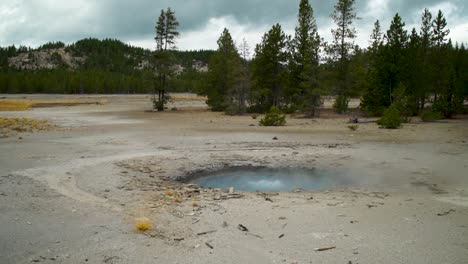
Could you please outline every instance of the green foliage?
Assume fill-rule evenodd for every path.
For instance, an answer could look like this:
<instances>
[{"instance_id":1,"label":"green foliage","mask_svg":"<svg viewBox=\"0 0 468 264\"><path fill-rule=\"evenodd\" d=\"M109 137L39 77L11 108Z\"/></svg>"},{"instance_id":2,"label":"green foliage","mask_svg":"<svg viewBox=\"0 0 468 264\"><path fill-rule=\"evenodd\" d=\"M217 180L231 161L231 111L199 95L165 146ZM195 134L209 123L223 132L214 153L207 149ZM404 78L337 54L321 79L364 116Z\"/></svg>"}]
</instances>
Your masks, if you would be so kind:
<instances>
[{"instance_id":1,"label":"green foliage","mask_svg":"<svg viewBox=\"0 0 468 264\"><path fill-rule=\"evenodd\" d=\"M356 131L358 129L358 125L350 125L349 124L348 129L352 131Z\"/></svg>"},{"instance_id":2,"label":"green foliage","mask_svg":"<svg viewBox=\"0 0 468 264\"><path fill-rule=\"evenodd\" d=\"M350 95L351 85L350 79L351 77L350 58L354 49L354 39L356 38L357 32L353 24L355 20L359 19L356 13L355 6L355 0L338 0L330 17L335 21L336 28L332 29L333 41L327 48L327 52L332 62L333 62L336 73L335 88L339 98L336 101L335 109L338 113L342 113L346 111L348 107L348 102L347 97Z\"/></svg>"},{"instance_id":3,"label":"green foliage","mask_svg":"<svg viewBox=\"0 0 468 264\"><path fill-rule=\"evenodd\" d=\"M260 120L259 125L262 126L284 126L286 123L286 117L281 111L278 107L272 107L268 113L266 113L265 117Z\"/></svg>"},{"instance_id":4,"label":"green foliage","mask_svg":"<svg viewBox=\"0 0 468 264\"><path fill-rule=\"evenodd\" d=\"M164 111L166 102L168 101L166 97L166 91L168 88L169 80L175 75L175 67L174 69L175 62L173 54L171 51L176 49L176 38L180 35L176 28L180 25L175 16L174 11L169 8L165 11L162 9L155 28L156 30L156 35L155 39L156 43L156 50L154 53L154 61L156 73L156 77L154 81L154 97L153 101L155 101L156 96L155 95L157 90L158 94L158 98L157 102L153 102L154 108L160 111Z\"/></svg>"},{"instance_id":5,"label":"green foliage","mask_svg":"<svg viewBox=\"0 0 468 264\"><path fill-rule=\"evenodd\" d=\"M337 113L346 113L348 110L348 105L350 100L347 96L343 95L338 95L334 102L333 107Z\"/></svg>"},{"instance_id":6,"label":"green foliage","mask_svg":"<svg viewBox=\"0 0 468 264\"><path fill-rule=\"evenodd\" d=\"M58 41L59 42L49 42L39 47L39 50L43 50L54 49L64 48L65 46L66 45L62 42Z\"/></svg>"},{"instance_id":7,"label":"green foliage","mask_svg":"<svg viewBox=\"0 0 468 264\"><path fill-rule=\"evenodd\" d=\"M428 111L430 112L425 112L421 114L421 120L425 122L431 122L442 119L443 117L441 113L432 111Z\"/></svg>"},{"instance_id":8,"label":"green foliage","mask_svg":"<svg viewBox=\"0 0 468 264\"><path fill-rule=\"evenodd\" d=\"M283 101L284 90L287 84L287 69L285 66L287 63L289 55L287 50L289 38L283 31L280 25L276 23L263 37L261 43L256 46L255 53L256 55L253 61L253 65L252 80L253 84L252 89L252 107L255 111L264 112L271 108L273 106L280 106Z\"/></svg>"},{"instance_id":9,"label":"green foliage","mask_svg":"<svg viewBox=\"0 0 468 264\"><path fill-rule=\"evenodd\" d=\"M400 16L396 13L384 38L379 21L375 22L368 49L362 49L353 44L357 33L353 25L357 17L354 0L338 0L331 16L336 25L332 31L334 40L327 46L321 41L310 0L300 0L297 26L293 38L284 33L279 24L273 26L263 37L261 42L256 46L254 58L251 62L247 46L235 48L235 41L226 34L218 51L175 51L178 22L172 9L162 10L155 29L157 52L130 46L118 40L87 38L70 45L59 42L49 42L36 49L20 46L0 47L0 93L158 93L156 108L163 110L168 91L180 92L189 91L208 96L209 104L213 110L223 110L230 114L242 113L246 111L263 113L276 106L287 114L300 111L314 117L322 104L321 98L325 95L339 96L335 106L338 112L347 112L348 97L362 96L361 108L373 115L381 115L392 105L399 111L404 120L427 111L437 112L448 118L464 111L464 101L468 95L468 53L463 44L454 46L448 38L449 33L448 24L441 11L434 18L426 8L422 14L420 30L412 29L409 35ZM47 63L54 65L55 69L39 69L29 70L13 68L13 60L18 68L33 66L39 61L39 55L48 54ZM328 57L321 57L323 47L327 53Z\"/></svg>"},{"instance_id":10,"label":"green foliage","mask_svg":"<svg viewBox=\"0 0 468 264\"><path fill-rule=\"evenodd\" d=\"M289 84L284 88L285 102L288 110L292 112L296 110L304 110L310 114L315 114L315 109L320 106L320 96L322 92L319 86L318 78L319 56L321 41L318 31L312 8L308 0L301 0L299 5L298 24L295 30L295 34L290 44L290 58L288 67L289 73Z\"/></svg>"},{"instance_id":11,"label":"green foliage","mask_svg":"<svg viewBox=\"0 0 468 264\"><path fill-rule=\"evenodd\" d=\"M400 127L402 122L402 118L401 117L400 112L395 104L392 104L384 113L382 117L377 123L383 127L383 128L390 129L396 129Z\"/></svg>"},{"instance_id":12,"label":"green foliage","mask_svg":"<svg viewBox=\"0 0 468 264\"><path fill-rule=\"evenodd\" d=\"M229 112L232 113L236 112L235 107L235 99L230 96L235 88L240 74L240 66L241 60L237 49L229 31L225 28L222 34L218 40L218 48L216 52L210 60L206 93L208 97L207 103L210 107L212 111L223 111L230 107Z\"/></svg>"}]
</instances>

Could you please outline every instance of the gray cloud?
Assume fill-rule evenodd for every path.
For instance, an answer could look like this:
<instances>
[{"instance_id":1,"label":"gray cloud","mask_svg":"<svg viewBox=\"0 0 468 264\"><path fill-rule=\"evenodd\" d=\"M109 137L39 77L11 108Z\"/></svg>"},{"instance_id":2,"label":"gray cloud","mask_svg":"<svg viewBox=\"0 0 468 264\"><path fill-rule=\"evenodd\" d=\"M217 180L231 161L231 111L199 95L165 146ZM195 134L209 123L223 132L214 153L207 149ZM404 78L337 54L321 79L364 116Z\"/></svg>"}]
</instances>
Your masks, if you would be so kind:
<instances>
[{"instance_id":1,"label":"gray cloud","mask_svg":"<svg viewBox=\"0 0 468 264\"><path fill-rule=\"evenodd\" d=\"M67 1L53 0L3 0L0 4L0 45L21 44L36 46L44 42L57 40L72 42L85 37L115 38L151 48L155 22L160 10L170 6L174 9L181 24L181 48L214 48L219 29L216 25L232 27L239 37L244 34L253 41L259 40L264 31L276 22L281 23L288 32L292 32L297 14L298 0L132 0L71 0ZM357 0L358 15L363 19L356 23L360 33L357 43L364 46L376 18L382 20L383 28L387 28L393 15L398 12L402 15L408 26L417 26L420 19L419 15L424 7L445 9L450 28L454 28L452 36L456 40L468 42L467 33L463 34L463 27L468 26L467 11L463 0L448 0L443 2L435 0ZM319 0L311 0L320 31L325 38L329 39L332 22L329 16L333 8L334 2Z\"/></svg>"}]
</instances>

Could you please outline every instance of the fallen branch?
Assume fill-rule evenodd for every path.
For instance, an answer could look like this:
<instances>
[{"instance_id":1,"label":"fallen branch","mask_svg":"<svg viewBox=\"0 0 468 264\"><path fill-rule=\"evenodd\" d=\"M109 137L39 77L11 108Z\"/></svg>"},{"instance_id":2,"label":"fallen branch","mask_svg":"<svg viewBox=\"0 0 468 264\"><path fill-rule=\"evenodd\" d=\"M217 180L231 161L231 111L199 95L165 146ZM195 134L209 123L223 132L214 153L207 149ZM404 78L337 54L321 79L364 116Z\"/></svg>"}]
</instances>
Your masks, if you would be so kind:
<instances>
[{"instance_id":1,"label":"fallen branch","mask_svg":"<svg viewBox=\"0 0 468 264\"><path fill-rule=\"evenodd\" d=\"M451 209L445 212L439 213L438 212L437 216L444 216L456 211L457 210Z\"/></svg>"},{"instance_id":2,"label":"fallen branch","mask_svg":"<svg viewBox=\"0 0 468 264\"><path fill-rule=\"evenodd\" d=\"M259 235L254 234L249 232L247 232L247 234L258 238L263 239L263 237Z\"/></svg>"},{"instance_id":3,"label":"fallen branch","mask_svg":"<svg viewBox=\"0 0 468 264\"><path fill-rule=\"evenodd\" d=\"M332 249L336 249L336 247L334 246L330 247L326 247L318 248L313 249L318 252L332 250Z\"/></svg>"},{"instance_id":4,"label":"fallen branch","mask_svg":"<svg viewBox=\"0 0 468 264\"><path fill-rule=\"evenodd\" d=\"M210 243L206 242L205 241L205 245L211 249L215 249L214 248Z\"/></svg>"},{"instance_id":5,"label":"fallen branch","mask_svg":"<svg viewBox=\"0 0 468 264\"><path fill-rule=\"evenodd\" d=\"M203 235L209 234L212 233L217 232L217 230L210 230L212 231L208 231L197 233L198 236Z\"/></svg>"},{"instance_id":6,"label":"fallen branch","mask_svg":"<svg viewBox=\"0 0 468 264\"><path fill-rule=\"evenodd\" d=\"M248 228L241 224L239 224L238 227L238 229L244 232L248 232L249 231Z\"/></svg>"}]
</instances>

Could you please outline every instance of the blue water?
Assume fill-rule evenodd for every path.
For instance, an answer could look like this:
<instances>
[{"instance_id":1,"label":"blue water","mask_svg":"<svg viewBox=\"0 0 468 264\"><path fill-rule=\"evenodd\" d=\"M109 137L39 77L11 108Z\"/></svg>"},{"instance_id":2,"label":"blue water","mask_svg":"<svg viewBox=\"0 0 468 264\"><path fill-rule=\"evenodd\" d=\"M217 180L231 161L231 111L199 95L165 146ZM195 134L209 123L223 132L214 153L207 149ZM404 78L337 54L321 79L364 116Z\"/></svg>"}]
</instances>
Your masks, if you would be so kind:
<instances>
[{"instance_id":1,"label":"blue water","mask_svg":"<svg viewBox=\"0 0 468 264\"><path fill-rule=\"evenodd\" d=\"M247 191L290 191L295 189L314 190L330 189L350 184L344 177L340 177L337 172L315 169L299 169L283 168L279 169L261 168L231 168L211 173L200 177L193 178L190 182L205 188L217 188L226 189L232 187L238 190Z\"/></svg>"}]
</instances>

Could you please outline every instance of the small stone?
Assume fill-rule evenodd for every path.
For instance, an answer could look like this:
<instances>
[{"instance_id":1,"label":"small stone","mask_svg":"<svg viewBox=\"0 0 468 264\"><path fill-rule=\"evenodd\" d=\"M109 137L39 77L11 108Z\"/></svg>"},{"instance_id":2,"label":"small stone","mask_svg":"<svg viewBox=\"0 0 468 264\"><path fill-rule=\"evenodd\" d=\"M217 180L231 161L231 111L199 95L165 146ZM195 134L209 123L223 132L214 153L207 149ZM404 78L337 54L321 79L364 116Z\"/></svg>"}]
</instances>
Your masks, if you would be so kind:
<instances>
[{"instance_id":1,"label":"small stone","mask_svg":"<svg viewBox=\"0 0 468 264\"><path fill-rule=\"evenodd\" d=\"M235 190L234 187L230 187L228 192L230 193L228 194L233 194Z\"/></svg>"},{"instance_id":2,"label":"small stone","mask_svg":"<svg viewBox=\"0 0 468 264\"><path fill-rule=\"evenodd\" d=\"M32 223L28 221L27 223L28 225L32 225Z\"/></svg>"},{"instance_id":3,"label":"small stone","mask_svg":"<svg viewBox=\"0 0 468 264\"><path fill-rule=\"evenodd\" d=\"M110 189L105 189L104 192L110 192Z\"/></svg>"},{"instance_id":4,"label":"small stone","mask_svg":"<svg viewBox=\"0 0 468 264\"><path fill-rule=\"evenodd\" d=\"M278 140L278 137L274 137L273 140Z\"/></svg>"}]
</instances>

